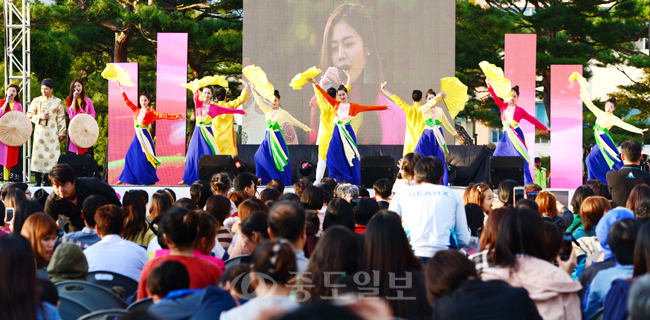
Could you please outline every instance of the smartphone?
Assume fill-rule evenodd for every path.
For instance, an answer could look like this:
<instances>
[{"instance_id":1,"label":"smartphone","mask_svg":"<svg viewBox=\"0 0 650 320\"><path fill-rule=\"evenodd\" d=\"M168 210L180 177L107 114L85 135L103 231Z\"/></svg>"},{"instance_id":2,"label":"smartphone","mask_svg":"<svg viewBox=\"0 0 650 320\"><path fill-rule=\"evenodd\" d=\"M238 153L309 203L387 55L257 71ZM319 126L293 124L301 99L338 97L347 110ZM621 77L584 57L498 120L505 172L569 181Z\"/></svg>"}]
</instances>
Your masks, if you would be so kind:
<instances>
[{"instance_id":1,"label":"smartphone","mask_svg":"<svg viewBox=\"0 0 650 320\"><path fill-rule=\"evenodd\" d=\"M8 222L12 220L13 218L14 212L14 208L8 207L10 208L6 208L6 214L5 212L6 221Z\"/></svg>"},{"instance_id":2,"label":"smartphone","mask_svg":"<svg viewBox=\"0 0 650 320\"><path fill-rule=\"evenodd\" d=\"M536 198L540 191L526 191L526 199L529 199L535 201Z\"/></svg>"},{"instance_id":3,"label":"smartphone","mask_svg":"<svg viewBox=\"0 0 650 320\"><path fill-rule=\"evenodd\" d=\"M571 254L572 248L572 244L573 238L572 234L568 232L564 234L562 244L561 250L559 255L561 260L566 261L568 260Z\"/></svg>"},{"instance_id":4,"label":"smartphone","mask_svg":"<svg viewBox=\"0 0 650 320\"><path fill-rule=\"evenodd\" d=\"M518 201L524 198L525 190L525 188L523 187L514 187L513 192L513 206L515 206Z\"/></svg>"}]
</instances>

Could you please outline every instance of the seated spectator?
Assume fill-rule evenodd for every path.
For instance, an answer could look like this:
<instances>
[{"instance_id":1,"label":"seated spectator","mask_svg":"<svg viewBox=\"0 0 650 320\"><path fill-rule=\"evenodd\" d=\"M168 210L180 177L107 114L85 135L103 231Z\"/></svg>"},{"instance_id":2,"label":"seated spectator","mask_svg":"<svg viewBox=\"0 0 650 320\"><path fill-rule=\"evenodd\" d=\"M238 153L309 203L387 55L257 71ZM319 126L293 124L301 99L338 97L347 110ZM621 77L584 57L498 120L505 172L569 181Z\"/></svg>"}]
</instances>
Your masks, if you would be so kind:
<instances>
[{"instance_id":1,"label":"seated spectator","mask_svg":"<svg viewBox=\"0 0 650 320\"><path fill-rule=\"evenodd\" d=\"M332 198L334 195L334 190L336 190L337 184L336 180L332 178L328 177L324 177L320 182L322 184L327 184L331 193Z\"/></svg>"},{"instance_id":2,"label":"seated spectator","mask_svg":"<svg viewBox=\"0 0 650 320\"><path fill-rule=\"evenodd\" d=\"M650 275L645 275L641 277L632 285L629 296L630 298L627 306L627 310L629 314L629 319L633 320L646 319L650 318Z\"/></svg>"},{"instance_id":3,"label":"seated spectator","mask_svg":"<svg viewBox=\"0 0 650 320\"><path fill-rule=\"evenodd\" d=\"M643 184L639 184L632 189L625 205L630 211L635 212L637 207L642 201L646 200L650 200L650 186Z\"/></svg>"},{"instance_id":4,"label":"seated spectator","mask_svg":"<svg viewBox=\"0 0 650 320\"><path fill-rule=\"evenodd\" d=\"M38 278L37 281L38 285L38 289L39 299L42 302L46 302L58 308L61 302L60 301L57 289L52 282L48 279L42 278Z\"/></svg>"},{"instance_id":5,"label":"seated spectator","mask_svg":"<svg viewBox=\"0 0 650 320\"><path fill-rule=\"evenodd\" d=\"M463 203L460 195L448 187L439 185L445 168L441 160L434 157L426 157L417 162L414 168L417 185L409 188L409 192L396 195L390 205L390 209L400 215L404 229L409 234L410 242L416 255L425 263L436 251L448 249L452 247L462 248L469 242L470 236Z\"/></svg>"},{"instance_id":6,"label":"seated spectator","mask_svg":"<svg viewBox=\"0 0 650 320\"><path fill-rule=\"evenodd\" d=\"M499 226L504 217L511 212L509 208L501 208L493 210L490 217L485 224L480 239L480 246L482 251L472 254L469 258L476 266L477 272L480 273L483 269L494 266L493 259L489 253L489 249L495 247Z\"/></svg>"},{"instance_id":7,"label":"seated spectator","mask_svg":"<svg viewBox=\"0 0 650 320\"><path fill-rule=\"evenodd\" d=\"M493 209L504 207L512 208L514 205L514 187L520 186L516 181L507 179L500 182L497 189L498 201L493 203Z\"/></svg>"},{"instance_id":8,"label":"seated spectator","mask_svg":"<svg viewBox=\"0 0 650 320\"><path fill-rule=\"evenodd\" d=\"M165 191L169 194L170 198L171 196L172 203L176 202L177 198L176 193L172 190L174 189L169 188L165 188L160 190Z\"/></svg>"},{"instance_id":9,"label":"seated spectator","mask_svg":"<svg viewBox=\"0 0 650 320\"><path fill-rule=\"evenodd\" d=\"M355 229L355 233L364 234L366 226L375 214L380 211L379 203L373 199L369 198L363 198L358 201L355 211L354 209Z\"/></svg>"},{"instance_id":10,"label":"seated spectator","mask_svg":"<svg viewBox=\"0 0 650 320\"><path fill-rule=\"evenodd\" d=\"M546 252L546 256L545 260L551 263L555 262L562 248L563 239L563 235L558 227L552 221L544 220L544 227L546 236L545 241Z\"/></svg>"},{"instance_id":11,"label":"seated spectator","mask_svg":"<svg viewBox=\"0 0 650 320\"><path fill-rule=\"evenodd\" d=\"M223 248L224 251L228 249L232 241L233 237L229 230L224 226L225 220L230 217L231 207L232 201L222 195L213 195L207 200L206 205L206 211L215 218L218 223L219 228L216 234L218 245Z\"/></svg>"},{"instance_id":12,"label":"seated spectator","mask_svg":"<svg viewBox=\"0 0 650 320\"><path fill-rule=\"evenodd\" d=\"M232 182L228 174L223 172L221 173L217 173L212 176L211 181L211 186L213 195L221 195L227 197L229 192L232 187Z\"/></svg>"},{"instance_id":13,"label":"seated spectator","mask_svg":"<svg viewBox=\"0 0 650 320\"><path fill-rule=\"evenodd\" d=\"M574 238L579 239L583 237L596 237L595 228L596 226L605 213L611 209L609 201L603 197L592 196L585 199L580 208L580 219L582 223L573 233Z\"/></svg>"},{"instance_id":14,"label":"seated spectator","mask_svg":"<svg viewBox=\"0 0 650 320\"><path fill-rule=\"evenodd\" d=\"M142 246L147 246L156 236L146 219L146 206L144 197L139 193L135 191L127 191L124 196L123 201L123 211L125 222L125 227L123 235L123 238Z\"/></svg>"},{"instance_id":15,"label":"seated spectator","mask_svg":"<svg viewBox=\"0 0 650 320\"><path fill-rule=\"evenodd\" d=\"M301 201L301 197L297 195L294 193L285 193L277 200L280 201L292 201L297 203L299 204L303 203Z\"/></svg>"},{"instance_id":16,"label":"seated spectator","mask_svg":"<svg viewBox=\"0 0 650 320\"><path fill-rule=\"evenodd\" d=\"M65 229L68 232L82 230L85 224L81 216L81 212L85 199L92 195L100 195L105 197L112 204L120 206L121 204L114 189L107 184L95 178L76 178L76 174L74 170L70 165L64 163L55 165L48 174L48 178L53 188L53 193L48 197L43 211L56 221L60 215L66 216L68 218Z\"/></svg>"},{"instance_id":17,"label":"seated spectator","mask_svg":"<svg viewBox=\"0 0 650 320\"><path fill-rule=\"evenodd\" d=\"M26 200L32 200L32 194L27 183L21 182L14 182L16 183L11 183L9 186L9 190L12 189L18 189L22 191L24 193Z\"/></svg>"},{"instance_id":18,"label":"seated spectator","mask_svg":"<svg viewBox=\"0 0 650 320\"><path fill-rule=\"evenodd\" d=\"M163 189L158 191L157 191L152 195L150 204L149 205L149 213L146 218L148 221L152 221L160 215L168 210L172 208L173 203L171 195Z\"/></svg>"},{"instance_id":19,"label":"seated spectator","mask_svg":"<svg viewBox=\"0 0 650 320\"><path fill-rule=\"evenodd\" d=\"M291 245L283 241L271 241L262 244L255 252L252 259L252 264L250 276L257 285L254 289L256 298L252 299L246 303L242 305L221 313L220 320L230 320L251 319L264 312L270 309L274 309L276 315L280 315L280 312L288 312L298 308L300 306L289 297L292 290L292 282L295 276L297 270L294 250Z\"/></svg>"},{"instance_id":20,"label":"seated spectator","mask_svg":"<svg viewBox=\"0 0 650 320\"><path fill-rule=\"evenodd\" d=\"M494 202L495 197L490 185L484 182L480 182L473 185L467 189L467 201L464 201L465 205L469 203L473 203L479 205L484 213L486 217L493 211L492 205Z\"/></svg>"},{"instance_id":21,"label":"seated spectator","mask_svg":"<svg viewBox=\"0 0 650 320\"><path fill-rule=\"evenodd\" d=\"M31 243L33 256L36 261L36 265L38 270L45 268L52 256L57 239L59 230L55 222L48 216L43 213L36 213L27 218L21 230L21 235L27 239Z\"/></svg>"},{"instance_id":22,"label":"seated spectator","mask_svg":"<svg viewBox=\"0 0 650 320\"><path fill-rule=\"evenodd\" d=\"M240 204L238 208L238 216L235 223L232 226L232 232L234 232L233 239L229 248L228 253L230 258L236 257L242 255L246 255L250 254L246 249L242 243L238 241L241 229L240 228L241 221L248 215L253 212L261 211L268 213L269 209L262 201L256 198L250 198Z\"/></svg>"},{"instance_id":23,"label":"seated spectator","mask_svg":"<svg viewBox=\"0 0 650 320\"><path fill-rule=\"evenodd\" d=\"M0 270L2 270L2 275L0 278L0 319L12 320L33 319L61 319L59 312L55 306L45 301L39 301L36 266L29 241L19 234L11 234L0 237Z\"/></svg>"},{"instance_id":24,"label":"seated spectator","mask_svg":"<svg viewBox=\"0 0 650 320\"><path fill-rule=\"evenodd\" d=\"M209 197L213 195L212 190L212 186L207 181L198 180L193 183L190 187L190 196L192 200L196 203L197 209L203 210L206 202Z\"/></svg>"},{"instance_id":25,"label":"seated spectator","mask_svg":"<svg viewBox=\"0 0 650 320\"><path fill-rule=\"evenodd\" d=\"M173 203L172 207L182 207L190 211L198 209L197 204L192 199L188 198L181 198L179 199Z\"/></svg>"},{"instance_id":26,"label":"seated spectator","mask_svg":"<svg viewBox=\"0 0 650 320\"><path fill-rule=\"evenodd\" d=\"M650 200L643 200L636 208L634 213L637 220L643 224L644 224L649 221L650 221Z\"/></svg>"},{"instance_id":27,"label":"seated spectator","mask_svg":"<svg viewBox=\"0 0 650 320\"><path fill-rule=\"evenodd\" d=\"M171 291L189 289L190 285L190 278L186 267L180 262L171 260L173 261L166 261L160 264L152 270L148 277L147 282L148 289L151 293L152 297L154 303L158 303L168 295Z\"/></svg>"},{"instance_id":28,"label":"seated spectator","mask_svg":"<svg viewBox=\"0 0 650 320\"><path fill-rule=\"evenodd\" d=\"M44 209L46 202L46 201L49 196L49 193L43 189L38 189L34 194L33 200L37 201Z\"/></svg>"},{"instance_id":29,"label":"seated spectator","mask_svg":"<svg viewBox=\"0 0 650 320\"><path fill-rule=\"evenodd\" d=\"M482 281L478 276L474 264L459 252L451 250L443 250L437 252L426 265L426 286L428 299L433 305L433 319L542 319L539 314L535 305L524 289L510 287L507 283L500 281Z\"/></svg>"},{"instance_id":30,"label":"seated spectator","mask_svg":"<svg viewBox=\"0 0 650 320\"><path fill-rule=\"evenodd\" d=\"M562 232L564 233L573 221L573 216L570 211L562 204L558 201L553 193L546 191L540 191L535 200L539 207L539 213L543 216L549 217L552 221L556 223Z\"/></svg>"},{"instance_id":31,"label":"seated spectator","mask_svg":"<svg viewBox=\"0 0 650 320\"><path fill-rule=\"evenodd\" d=\"M340 184L337 188L336 193L338 197L345 200L349 203L352 203L352 200L357 198L358 196L359 198L359 189L357 186L350 184Z\"/></svg>"},{"instance_id":32,"label":"seated spectator","mask_svg":"<svg viewBox=\"0 0 650 320\"><path fill-rule=\"evenodd\" d=\"M378 283L379 291L375 294L380 297L396 297L399 291L403 296L414 297L414 300L399 300L388 299L390 305L395 317L407 319L413 319L430 318L432 312L430 304L426 302L426 290L421 264L413 253L406 234L401 226L400 219L393 211L381 211L369 222L364 237L364 242L360 270L372 275L372 281L364 281L367 288L376 288ZM391 279L405 278L413 284L410 288L404 289L396 289ZM416 180L420 177L417 163L416 165Z\"/></svg>"},{"instance_id":33,"label":"seated spectator","mask_svg":"<svg viewBox=\"0 0 650 320\"><path fill-rule=\"evenodd\" d=\"M84 254L81 248L71 243L63 243L58 245L47 268L47 275L53 283L70 280L85 281L88 274L88 263Z\"/></svg>"},{"instance_id":34,"label":"seated spectator","mask_svg":"<svg viewBox=\"0 0 650 320\"><path fill-rule=\"evenodd\" d=\"M145 250L138 245L130 241L125 240L121 236L124 230L124 216L121 208L114 205L104 205L96 210L95 217L96 229L97 233L101 240L83 251L88 263L88 272L103 271L108 271L120 274L139 282L141 270L149 259Z\"/></svg>"},{"instance_id":35,"label":"seated spectator","mask_svg":"<svg viewBox=\"0 0 650 320\"><path fill-rule=\"evenodd\" d=\"M465 209L467 221L470 233L470 239L466 247L462 249L467 255L470 255L480 251L480 236L483 229L484 223L484 213L481 207L474 203L469 203L465 205Z\"/></svg>"},{"instance_id":36,"label":"seated spectator","mask_svg":"<svg viewBox=\"0 0 650 320\"><path fill-rule=\"evenodd\" d=\"M597 179L591 179L593 180L588 180L586 184L589 188L591 188L594 193L595 196L600 196L604 197L609 200L612 200L612 196L608 187L607 184L604 183Z\"/></svg>"},{"instance_id":37,"label":"seated spectator","mask_svg":"<svg viewBox=\"0 0 650 320\"><path fill-rule=\"evenodd\" d=\"M339 198L335 198L328 203L327 209L324 217L323 226L323 231L326 231L330 226L337 225L341 225L348 228L353 232L355 230L354 213L353 209L350 203L343 199Z\"/></svg>"},{"instance_id":38,"label":"seated spectator","mask_svg":"<svg viewBox=\"0 0 650 320\"><path fill-rule=\"evenodd\" d=\"M269 188L262 190L259 195L258 199L265 203L269 201L273 201L274 202L278 200L281 195L279 191L273 188Z\"/></svg>"},{"instance_id":39,"label":"seated spectator","mask_svg":"<svg viewBox=\"0 0 650 320\"><path fill-rule=\"evenodd\" d=\"M515 208L526 208L539 213L540 209L538 205L534 200L528 199L520 199L516 204ZM550 218L548 218L549 220L550 222Z\"/></svg>"},{"instance_id":40,"label":"seated spectator","mask_svg":"<svg viewBox=\"0 0 650 320\"><path fill-rule=\"evenodd\" d=\"M309 258L313 252L319 240L318 235L320 231L320 220L316 212L312 211L306 211L306 215L305 219L306 223L306 227L305 227L307 238L303 250L305 254L305 257Z\"/></svg>"},{"instance_id":41,"label":"seated spectator","mask_svg":"<svg viewBox=\"0 0 650 320\"><path fill-rule=\"evenodd\" d=\"M258 181L257 177L253 174L248 172L243 172L236 176L233 182L233 187L235 192L241 192L249 198L253 198L256 196L257 190Z\"/></svg>"},{"instance_id":42,"label":"seated spectator","mask_svg":"<svg viewBox=\"0 0 650 320\"><path fill-rule=\"evenodd\" d=\"M249 198L246 193L234 191L236 192L232 192L228 195L228 199L232 201L235 205L236 208L244 201ZM235 209L235 214L237 210L238 209Z\"/></svg>"},{"instance_id":43,"label":"seated spectator","mask_svg":"<svg viewBox=\"0 0 650 320\"><path fill-rule=\"evenodd\" d=\"M4 202L5 200L6 202L6 196L13 183L8 181L6 182L4 182L0 188L0 200Z\"/></svg>"},{"instance_id":44,"label":"seated spectator","mask_svg":"<svg viewBox=\"0 0 650 320\"><path fill-rule=\"evenodd\" d=\"M358 190L359 190L359 194L358 198L369 198L370 196L369 191L367 189L360 186L357 186Z\"/></svg>"},{"instance_id":45,"label":"seated spectator","mask_svg":"<svg viewBox=\"0 0 650 320\"><path fill-rule=\"evenodd\" d=\"M633 219L623 219L614 223L610 228L607 241L617 262L614 267L603 270L597 273L592 282L585 297L584 306L584 315L585 319L590 319L603 306L605 299L613 281L617 279L624 279L632 277L633 273L633 267L634 247L641 223Z\"/></svg>"},{"instance_id":46,"label":"seated spectator","mask_svg":"<svg viewBox=\"0 0 650 320\"><path fill-rule=\"evenodd\" d=\"M14 208L14 219L9 216L5 216L4 221L5 225L8 225L10 231L19 234L23 223L27 219L28 215L23 215L24 218L16 219L15 211L18 205L22 202L26 200L24 193L18 189L13 189L9 188L5 196L4 200L5 212L7 208ZM15 229L18 231L13 231L17 223L19 227Z\"/></svg>"},{"instance_id":47,"label":"seated spectator","mask_svg":"<svg viewBox=\"0 0 650 320\"><path fill-rule=\"evenodd\" d=\"M109 202L105 197L98 195L93 195L85 199L81 213L85 226L81 231L65 234L62 239L62 243L72 243L78 246L83 250L100 241L101 239L97 234L95 226L96 226L94 218L96 210L100 207L109 204Z\"/></svg>"},{"instance_id":48,"label":"seated spectator","mask_svg":"<svg viewBox=\"0 0 650 320\"><path fill-rule=\"evenodd\" d=\"M527 209L513 209L512 213L505 216L501 223L494 249L494 262L497 267L484 269L480 276L484 280L502 280L507 282L512 286L526 289L530 297L534 301L540 315L546 319L581 319L580 301L575 293L581 289L580 284L572 279L570 275L576 263L574 250L568 261L556 260L560 268L546 261L545 236L544 224L539 214Z\"/></svg>"},{"instance_id":49,"label":"seated spectator","mask_svg":"<svg viewBox=\"0 0 650 320\"><path fill-rule=\"evenodd\" d=\"M415 164L422 158L420 154L416 153L407 153L403 158L398 161L398 166L399 170L396 181L393 185L393 192L394 196L396 196L405 190L412 186L416 185L414 170Z\"/></svg>"},{"instance_id":50,"label":"seated spectator","mask_svg":"<svg viewBox=\"0 0 650 320\"><path fill-rule=\"evenodd\" d=\"M9 223L10 230L15 233L20 234L22 230L24 224L27 219L30 216L37 213L43 213L43 207L37 202L33 200L24 200L17 205L14 209L14 217Z\"/></svg>"},{"instance_id":51,"label":"seated spectator","mask_svg":"<svg viewBox=\"0 0 650 320\"><path fill-rule=\"evenodd\" d=\"M620 156L624 166L618 170L614 170L607 172L606 178L608 187L614 201L620 205L625 205L632 190L636 186L640 184L650 185L650 173L641 171L639 165L642 155L642 147L640 143L632 140L623 143L620 148L621 152Z\"/></svg>"},{"instance_id":52,"label":"seated spectator","mask_svg":"<svg viewBox=\"0 0 650 320\"><path fill-rule=\"evenodd\" d=\"M333 226L326 231L319 241L311 257L306 271L302 277L300 283L300 288L297 292L297 300L303 303L313 303L329 299L334 295L336 289L329 284L338 284L341 277L351 277L355 275L358 267L359 255L356 237L350 230L341 226Z\"/></svg>"},{"instance_id":53,"label":"seated spectator","mask_svg":"<svg viewBox=\"0 0 650 320\"><path fill-rule=\"evenodd\" d=\"M281 195L284 194L285 185L284 184L281 179L272 179L267 183L266 188L273 188L279 191Z\"/></svg>"},{"instance_id":54,"label":"seated spectator","mask_svg":"<svg viewBox=\"0 0 650 320\"><path fill-rule=\"evenodd\" d=\"M207 286L216 284L222 273L220 268L215 263L198 258L194 256L194 248L197 235L198 221L198 214L195 212L188 212L181 208L175 208L165 213L160 226L165 243L171 251L170 254L154 258L146 263L142 270L138 286L138 301L151 296L151 292L149 291L147 281L149 274L153 268L166 261L178 261L184 264L187 269L190 276L190 289L201 289Z\"/></svg>"},{"instance_id":55,"label":"seated spectator","mask_svg":"<svg viewBox=\"0 0 650 320\"><path fill-rule=\"evenodd\" d=\"M246 287L246 284L250 283L250 268L248 264L242 264L237 265L233 266L226 271L222 276L217 284L217 287L230 293L233 299L238 300L251 294L249 288Z\"/></svg>"},{"instance_id":56,"label":"seated spectator","mask_svg":"<svg viewBox=\"0 0 650 320\"><path fill-rule=\"evenodd\" d=\"M567 228L567 232L571 232L571 233L575 232L578 227L582 224L582 222L579 215L581 206L585 199L591 196L594 196L594 192L590 187L586 186L579 186L575 191L570 203L573 209L573 216L574 218L572 224Z\"/></svg>"},{"instance_id":57,"label":"seated spectator","mask_svg":"<svg viewBox=\"0 0 650 320\"><path fill-rule=\"evenodd\" d=\"M375 199L379 205L380 210L387 210L389 206L389 200L393 193L392 189L393 185L391 181L385 178L376 181L373 185L373 189L375 193Z\"/></svg>"},{"instance_id":58,"label":"seated spectator","mask_svg":"<svg viewBox=\"0 0 650 320\"><path fill-rule=\"evenodd\" d=\"M302 205L305 210L312 210L318 212L322 209L323 205L323 193L322 189L316 186L312 185L305 188L301 196L301 201Z\"/></svg>"},{"instance_id":59,"label":"seated spectator","mask_svg":"<svg viewBox=\"0 0 650 320\"><path fill-rule=\"evenodd\" d=\"M302 196L304 190L309 186L313 185L313 184L309 179L305 178L301 178L299 181L293 184L294 192L294 193L300 197Z\"/></svg>"},{"instance_id":60,"label":"seated spectator","mask_svg":"<svg viewBox=\"0 0 650 320\"><path fill-rule=\"evenodd\" d=\"M287 240L293 248L295 261L298 272L304 272L307 268L309 261L305 256L303 250L306 239L305 224L305 211L301 206L293 202L287 201L283 201L275 204L271 209L268 215L268 226L269 236L271 240Z\"/></svg>"},{"instance_id":61,"label":"seated spectator","mask_svg":"<svg viewBox=\"0 0 650 320\"><path fill-rule=\"evenodd\" d=\"M241 240L243 245L246 249L246 252L255 252L258 246L264 242L270 240L268 224L268 214L264 212L259 211L248 214L241 223Z\"/></svg>"}]
</instances>

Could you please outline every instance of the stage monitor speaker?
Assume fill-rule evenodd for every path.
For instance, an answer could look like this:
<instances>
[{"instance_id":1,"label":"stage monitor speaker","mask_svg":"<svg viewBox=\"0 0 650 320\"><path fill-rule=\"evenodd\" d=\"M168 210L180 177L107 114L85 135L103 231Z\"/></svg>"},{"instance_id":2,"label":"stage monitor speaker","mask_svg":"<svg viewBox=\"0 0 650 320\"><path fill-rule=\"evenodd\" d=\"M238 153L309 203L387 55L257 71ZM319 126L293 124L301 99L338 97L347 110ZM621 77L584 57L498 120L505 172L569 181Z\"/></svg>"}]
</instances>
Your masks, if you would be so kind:
<instances>
[{"instance_id":1,"label":"stage monitor speaker","mask_svg":"<svg viewBox=\"0 0 650 320\"><path fill-rule=\"evenodd\" d=\"M494 157L494 156L490 158L490 184L496 189L501 181L510 179L516 181L520 186L524 186L524 158L517 156L500 156Z\"/></svg>"},{"instance_id":2,"label":"stage monitor speaker","mask_svg":"<svg viewBox=\"0 0 650 320\"><path fill-rule=\"evenodd\" d=\"M214 174L223 172L228 174L232 181L238 173L238 169L232 156L228 155L202 155L198 163L199 180L210 182ZM194 182L185 181L189 184L191 184Z\"/></svg>"},{"instance_id":3,"label":"stage monitor speaker","mask_svg":"<svg viewBox=\"0 0 650 320\"><path fill-rule=\"evenodd\" d=\"M372 188L374 183L378 180L384 178L394 182L396 173L395 172L395 162L393 156L365 156L360 159L361 175L361 187L366 188Z\"/></svg>"},{"instance_id":4,"label":"stage monitor speaker","mask_svg":"<svg viewBox=\"0 0 650 320\"><path fill-rule=\"evenodd\" d=\"M67 154L63 155L60 155L58 162L59 164L64 163L68 164L74 168L77 177L95 177L95 173L97 172L97 166L95 161L91 154L85 154L81 155L73 154Z\"/></svg>"}]
</instances>

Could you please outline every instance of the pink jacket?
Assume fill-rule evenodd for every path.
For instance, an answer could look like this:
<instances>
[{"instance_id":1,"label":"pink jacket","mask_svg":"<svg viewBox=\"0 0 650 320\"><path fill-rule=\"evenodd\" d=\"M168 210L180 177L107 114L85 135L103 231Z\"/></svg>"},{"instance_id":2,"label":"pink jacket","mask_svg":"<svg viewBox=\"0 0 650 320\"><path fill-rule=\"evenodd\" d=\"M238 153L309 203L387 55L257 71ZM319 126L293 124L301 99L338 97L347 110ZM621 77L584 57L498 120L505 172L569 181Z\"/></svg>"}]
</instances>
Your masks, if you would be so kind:
<instances>
[{"instance_id":1,"label":"pink jacket","mask_svg":"<svg viewBox=\"0 0 650 320\"><path fill-rule=\"evenodd\" d=\"M484 269L480 277L485 281L490 280L502 280L507 282L512 286L517 287L521 287L527 290L530 297L535 303L539 313L543 319L547 320L582 319L580 301L577 293L582 287L579 282L573 280L569 274L550 263L540 259L529 257L521 257L517 259L517 266L513 269L500 267Z\"/></svg>"},{"instance_id":2,"label":"pink jacket","mask_svg":"<svg viewBox=\"0 0 650 320\"><path fill-rule=\"evenodd\" d=\"M534 117L532 116L522 108L516 105L513 116L513 120L518 123L519 123L522 118L525 119L538 128L545 131L549 129ZM491 86L487 87L493 99L501 111L501 120L504 121L506 120L503 111L508 107L508 103L500 99Z\"/></svg>"}]
</instances>

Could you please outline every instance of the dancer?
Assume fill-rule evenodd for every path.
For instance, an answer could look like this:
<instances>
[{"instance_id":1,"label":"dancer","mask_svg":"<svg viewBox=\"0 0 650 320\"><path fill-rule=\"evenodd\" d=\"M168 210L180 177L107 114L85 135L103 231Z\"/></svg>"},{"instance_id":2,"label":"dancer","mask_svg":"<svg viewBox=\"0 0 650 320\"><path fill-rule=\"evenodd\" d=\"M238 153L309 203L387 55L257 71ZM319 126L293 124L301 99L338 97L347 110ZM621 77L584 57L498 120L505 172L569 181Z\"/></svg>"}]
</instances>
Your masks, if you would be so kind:
<instances>
[{"instance_id":1,"label":"dancer","mask_svg":"<svg viewBox=\"0 0 650 320\"><path fill-rule=\"evenodd\" d=\"M212 123L215 140L219 148L220 154L229 155L236 157L238 153L235 140L234 123L234 118L232 114L222 114L213 118ZM218 88L215 93L219 106L231 109L237 109L245 102L248 97L248 84L244 81L240 79L239 81L244 85L240 95L237 99L226 102L226 88Z\"/></svg>"},{"instance_id":2,"label":"dancer","mask_svg":"<svg viewBox=\"0 0 650 320\"><path fill-rule=\"evenodd\" d=\"M327 166L329 169L329 177L333 178L340 182L347 180L357 185L361 185L359 160L360 156L357 147L355 134L350 125L350 121L359 113L367 111L377 111L389 109L387 106L367 106L348 102L348 91L344 86L340 86L337 91L338 101L328 95L324 89L315 83L313 79L308 80L315 85L322 95L333 108L336 113L334 120L337 128L334 130L327 154Z\"/></svg>"},{"instance_id":3,"label":"dancer","mask_svg":"<svg viewBox=\"0 0 650 320\"><path fill-rule=\"evenodd\" d=\"M32 153L31 169L35 174L36 186L41 186L43 179L43 174L45 174L45 184L49 185L47 174L58 161L60 153L59 141L66 139L65 106L63 101L53 95L54 83L51 79L47 78L41 82L41 91L42 95L34 99L30 105L27 114L31 121L36 124L34 131L34 141Z\"/></svg>"},{"instance_id":4,"label":"dancer","mask_svg":"<svg viewBox=\"0 0 650 320\"><path fill-rule=\"evenodd\" d=\"M412 95L413 106L406 103L396 95L386 89L387 82L383 82L380 87L383 93L400 107L405 112L406 118L406 128L404 144L403 155L413 152L424 130L424 124L423 113L420 109L421 107L420 103L422 99L422 92L419 90L413 90Z\"/></svg>"},{"instance_id":5,"label":"dancer","mask_svg":"<svg viewBox=\"0 0 650 320\"><path fill-rule=\"evenodd\" d=\"M118 81L117 84L121 90L124 101L127 105L134 113L135 136L126 154L125 159L124 168L116 184L120 185L126 183L134 185L152 185L159 181L156 172L157 166L161 164L160 159L156 157L156 154L153 141L149 127L153 122L160 119L170 120L183 119L183 114L169 114L160 112L150 109L150 96L145 92L140 94L139 98L140 108L131 102Z\"/></svg>"},{"instance_id":6,"label":"dancer","mask_svg":"<svg viewBox=\"0 0 650 320\"><path fill-rule=\"evenodd\" d=\"M198 170L198 164L202 155L217 155L221 153L213 135L212 126L212 118L222 114L246 114L243 110L224 108L210 102L213 95L213 88L209 86L198 89L194 94L196 125L187 152L186 164L183 179L178 185L190 184L199 179ZM199 98L201 91L202 99Z\"/></svg>"},{"instance_id":7,"label":"dancer","mask_svg":"<svg viewBox=\"0 0 650 320\"><path fill-rule=\"evenodd\" d=\"M18 164L19 158L19 148L21 147L8 146L1 142L0 143L0 163L3 167L3 181L9 181L11 170L12 167ZM6 88L5 92L6 96L5 99L0 100L0 117L1 117L8 112L13 111L18 111L22 112L22 107L18 93L20 92L20 87L15 84L9 84Z\"/></svg>"},{"instance_id":8,"label":"dancer","mask_svg":"<svg viewBox=\"0 0 650 320\"><path fill-rule=\"evenodd\" d=\"M318 143L319 147L318 156L318 161L316 175L316 179L314 184L318 184L324 176L326 165L326 156L335 126L334 119L335 113L334 109L327 101L314 85L314 89L317 100L317 104L320 110L320 122L318 136ZM349 72L345 70L342 71L347 75L347 82L345 86L348 91L350 91L350 84L351 78ZM330 97L336 98L336 89L332 88L326 89ZM325 84L330 82L333 80L323 77L320 82L321 87ZM338 82L340 86L342 83Z\"/></svg>"},{"instance_id":9,"label":"dancer","mask_svg":"<svg viewBox=\"0 0 650 320\"><path fill-rule=\"evenodd\" d=\"M594 128L594 135L597 144L592 149L585 161L588 171L589 180L597 179L607 184L606 176L608 171L621 169L623 162L618 158L619 152L609 132L612 127L616 126L628 131L643 135L649 128L641 129L636 127L625 122L613 114L617 106L616 98L609 98L605 105L605 111L601 110L588 99L588 94L585 89L581 88L581 96L584 103L596 117Z\"/></svg>"},{"instance_id":10,"label":"dancer","mask_svg":"<svg viewBox=\"0 0 650 320\"><path fill-rule=\"evenodd\" d=\"M547 136L550 131L547 127L520 107L516 105L517 100L519 96L519 86L512 87L512 97L509 101L505 102L499 98L492 87L490 78L486 78L486 83L493 99L501 111L501 118L503 125L503 131L504 133L499 142L493 156L521 156L524 160L524 183L532 183L533 181L529 167L530 158L527 149L523 132L519 126L520 119L525 119L538 128L544 131L543 135Z\"/></svg>"},{"instance_id":11,"label":"dancer","mask_svg":"<svg viewBox=\"0 0 650 320\"><path fill-rule=\"evenodd\" d=\"M292 185L291 166L286 142L281 127L285 123L289 123L302 129L307 132L311 132L311 129L294 118L286 111L280 108L280 95L277 89L274 93L275 98L270 108L264 98L260 97L255 88L255 84L251 82L252 92L254 97L261 110L264 112L267 126L265 137L255 155L254 159L256 166L256 176L262 180L262 184L266 184L273 179L279 179L286 185Z\"/></svg>"},{"instance_id":12,"label":"dancer","mask_svg":"<svg viewBox=\"0 0 650 320\"><path fill-rule=\"evenodd\" d=\"M85 87L80 79L74 79L70 86L70 93L66 100L67 106L67 111L70 121L78 114L88 114L95 118L95 110L92 101L86 95ZM69 139L68 140L67 153L76 154L85 154L87 151L93 157L93 146L87 149L78 147Z\"/></svg>"}]
</instances>

